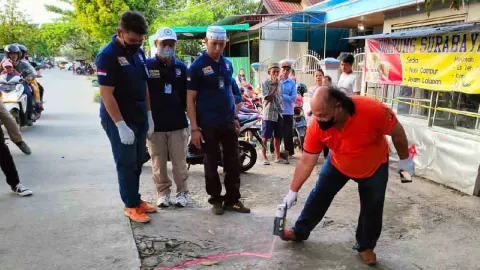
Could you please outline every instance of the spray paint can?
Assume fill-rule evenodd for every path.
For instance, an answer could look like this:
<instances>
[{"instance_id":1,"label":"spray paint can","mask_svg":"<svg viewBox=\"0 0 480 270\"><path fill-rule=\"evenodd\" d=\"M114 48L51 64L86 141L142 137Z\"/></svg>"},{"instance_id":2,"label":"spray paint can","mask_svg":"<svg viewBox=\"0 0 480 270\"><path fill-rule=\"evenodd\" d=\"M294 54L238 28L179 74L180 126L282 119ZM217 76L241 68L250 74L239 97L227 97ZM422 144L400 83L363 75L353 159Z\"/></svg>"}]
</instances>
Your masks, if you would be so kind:
<instances>
[{"instance_id":1,"label":"spray paint can","mask_svg":"<svg viewBox=\"0 0 480 270\"><path fill-rule=\"evenodd\" d=\"M283 204L278 204L274 221L274 227L273 234L279 236L282 234L285 229L286 224L286 220L287 208L286 204L282 203Z\"/></svg>"}]
</instances>

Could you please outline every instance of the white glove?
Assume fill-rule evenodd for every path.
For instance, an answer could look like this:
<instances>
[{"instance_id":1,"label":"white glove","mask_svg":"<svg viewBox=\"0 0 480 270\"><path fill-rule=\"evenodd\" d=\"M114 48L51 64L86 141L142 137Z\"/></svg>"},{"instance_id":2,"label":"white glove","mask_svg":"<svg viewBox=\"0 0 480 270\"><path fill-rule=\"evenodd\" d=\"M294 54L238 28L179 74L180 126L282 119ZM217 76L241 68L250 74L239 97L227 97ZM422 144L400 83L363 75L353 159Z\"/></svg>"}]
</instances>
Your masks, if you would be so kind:
<instances>
[{"instance_id":1,"label":"white glove","mask_svg":"<svg viewBox=\"0 0 480 270\"><path fill-rule=\"evenodd\" d=\"M408 172L411 176L414 176L415 174L415 168L413 160L411 158L407 158L399 161L397 167L397 171L399 172L404 171Z\"/></svg>"},{"instance_id":2,"label":"white glove","mask_svg":"<svg viewBox=\"0 0 480 270\"><path fill-rule=\"evenodd\" d=\"M133 144L135 140L135 136L134 132L130 129L124 121L120 121L116 123L116 125L118 129L120 139L122 144L128 145L132 145Z\"/></svg>"},{"instance_id":3,"label":"white glove","mask_svg":"<svg viewBox=\"0 0 480 270\"><path fill-rule=\"evenodd\" d=\"M153 112L149 111L147 112L148 118L148 123L149 127L148 128L147 136L149 139L154 132L154 123L152 113Z\"/></svg>"},{"instance_id":4,"label":"white glove","mask_svg":"<svg viewBox=\"0 0 480 270\"><path fill-rule=\"evenodd\" d=\"M296 204L297 200L297 195L298 193L291 190L289 190L288 194L286 196L283 201L284 205L285 203L287 207L287 209L289 209Z\"/></svg>"}]
</instances>

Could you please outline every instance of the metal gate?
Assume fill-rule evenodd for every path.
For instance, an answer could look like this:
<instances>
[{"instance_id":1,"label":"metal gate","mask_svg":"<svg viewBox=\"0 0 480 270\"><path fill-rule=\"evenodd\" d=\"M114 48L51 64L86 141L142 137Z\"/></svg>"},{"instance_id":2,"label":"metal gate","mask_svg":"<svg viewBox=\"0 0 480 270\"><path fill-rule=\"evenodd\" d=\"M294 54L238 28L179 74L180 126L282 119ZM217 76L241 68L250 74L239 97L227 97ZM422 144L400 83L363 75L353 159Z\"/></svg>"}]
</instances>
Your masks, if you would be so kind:
<instances>
[{"instance_id":1,"label":"metal gate","mask_svg":"<svg viewBox=\"0 0 480 270\"><path fill-rule=\"evenodd\" d=\"M316 52L312 51L308 51L307 54L299 55L293 64L292 69L296 78L296 83L303 83L309 87L315 85L315 80L314 75L316 70L320 69L320 56Z\"/></svg>"}]
</instances>

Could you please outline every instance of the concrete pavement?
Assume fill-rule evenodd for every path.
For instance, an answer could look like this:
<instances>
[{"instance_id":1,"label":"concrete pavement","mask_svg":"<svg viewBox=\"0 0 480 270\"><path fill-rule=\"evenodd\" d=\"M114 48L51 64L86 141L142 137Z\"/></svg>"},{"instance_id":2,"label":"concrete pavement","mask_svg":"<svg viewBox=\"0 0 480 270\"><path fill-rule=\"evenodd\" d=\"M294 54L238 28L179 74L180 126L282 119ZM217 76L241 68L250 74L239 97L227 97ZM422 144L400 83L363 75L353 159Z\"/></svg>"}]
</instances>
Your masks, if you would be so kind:
<instances>
[{"instance_id":1,"label":"concrete pavement","mask_svg":"<svg viewBox=\"0 0 480 270\"><path fill-rule=\"evenodd\" d=\"M1 270L46 269L139 269L140 263L128 219L123 215L114 166L109 143L100 125L98 117L98 104L92 103L93 95L90 83L85 77L75 76L69 71L54 70L42 71L44 77L39 80L45 88L45 110L41 119L30 128L23 130L24 139L30 146L33 152L32 156L25 156L13 144L9 144L23 183L34 191L34 196L27 198L21 198L10 192L8 185L0 184L0 208L2 212L0 220L0 266ZM4 175L0 174L0 182L5 183Z\"/></svg>"}]
</instances>

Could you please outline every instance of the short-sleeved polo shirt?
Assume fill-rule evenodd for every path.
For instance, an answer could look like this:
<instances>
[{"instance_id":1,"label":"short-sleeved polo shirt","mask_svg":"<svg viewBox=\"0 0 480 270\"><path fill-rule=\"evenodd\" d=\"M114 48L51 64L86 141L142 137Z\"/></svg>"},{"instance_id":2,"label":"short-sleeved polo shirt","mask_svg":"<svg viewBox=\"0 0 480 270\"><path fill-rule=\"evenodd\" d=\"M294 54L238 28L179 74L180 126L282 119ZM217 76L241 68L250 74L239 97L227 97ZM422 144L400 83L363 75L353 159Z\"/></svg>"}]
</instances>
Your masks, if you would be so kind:
<instances>
[{"instance_id":1,"label":"short-sleeved polo shirt","mask_svg":"<svg viewBox=\"0 0 480 270\"><path fill-rule=\"evenodd\" d=\"M146 87L147 75L145 55L141 49L134 53L128 53L122 45L117 41L117 37L115 34L110 41L98 54L95 62L97 70L98 83L102 86L109 86L114 87L113 95L117 103L122 116L124 120L127 124L140 125L145 125L147 117L146 110ZM103 119L109 119L110 117L103 102L101 102L100 111L100 117Z\"/></svg>"},{"instance_id":2,"label":"short-sleeved polo shirt","mask_svg":"<svg viewBox=\"0 0 480 270\"><path fill-rule=\"evenodd\" d=\"M352 99L355 105L355 112L353 116L349 117L342 132L334 127L324 131L320 129L319 125L316 118L312 119L308 128L304 144L304 151L315 154L320 154L325 144L330 150L332 163L339 171L348 176L355 179L367 178L373 175L380 166L387 161L389 151L389 147L385 135L390 135L398 120L392 110L376 100L368 97L358 96L354 96Z\"/></svg>"},{"instance_id":3,"label":"short-sleeved polo shirt","mask_svg":"<svg viewBox=\"0 0 480 270\"><path fill-rule=\"evenodd\" d=\"M187 90L197 91L196 104L197 119L199 127L204 128L214 126L233 124L235 108L232 90L232 83L234 79L232 78L233 68L232 63L222 56L218 62L215 61L204 52L192 63L188 71L187 84Z\"/></svg>"}]
</instances>

